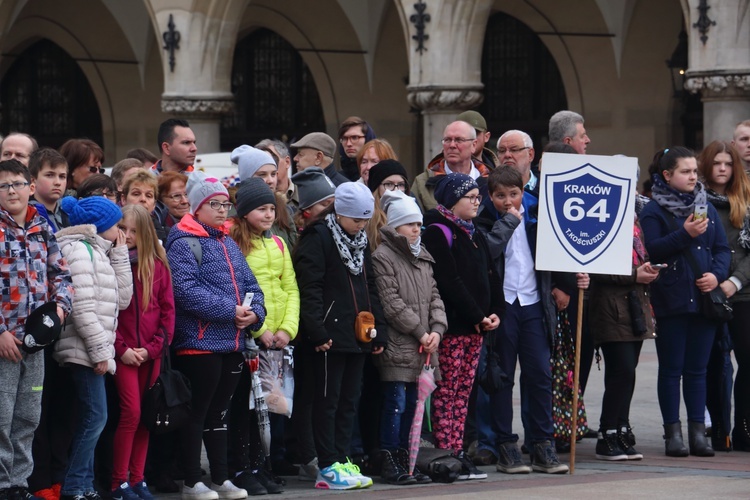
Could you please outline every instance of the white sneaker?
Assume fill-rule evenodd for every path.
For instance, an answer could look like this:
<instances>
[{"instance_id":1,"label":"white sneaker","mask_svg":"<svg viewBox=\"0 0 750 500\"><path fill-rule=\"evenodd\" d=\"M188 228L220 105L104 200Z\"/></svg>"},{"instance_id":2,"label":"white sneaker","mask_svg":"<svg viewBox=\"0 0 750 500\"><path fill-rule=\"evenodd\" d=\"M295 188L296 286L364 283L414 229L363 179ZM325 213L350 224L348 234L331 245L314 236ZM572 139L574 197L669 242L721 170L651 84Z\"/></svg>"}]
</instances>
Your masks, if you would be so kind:
<instances>
[{"instance_id":1,"label":"white sneaker","mask_svg":"<svg viewBox=\"0 0 750 500\"><path fill-rule=\"evenodd\" d=\"M181 495L182 500L219 500L219 496L218 493L210 489L202 482L197 482L193 487L189 487L183 484Z\"/></svg>"},{"instance_id":2,"label":"white sneaker","mask_svg":"<svg viewBox=\"0 0 750 500\"><path fill-rule=\"evenodd\" d=\"M318 465L318 460L316 456L315 458L306 464L300 464L299 467L298 479L301 481L316 481L320 471Z\"/></svg>"},{"instance_id":3,"label":"white sneaker","mask_svg":"<svg viewBox=\"0 0 750 500\"><path fill-rule=\"evenodd\" d=\"M210 489L218 494L218 498L222 500L238 500L246 498L248 497L247 491L234 485L230 480L226 480L222 485L211 484Z\"/></svg>"}]
</instances>

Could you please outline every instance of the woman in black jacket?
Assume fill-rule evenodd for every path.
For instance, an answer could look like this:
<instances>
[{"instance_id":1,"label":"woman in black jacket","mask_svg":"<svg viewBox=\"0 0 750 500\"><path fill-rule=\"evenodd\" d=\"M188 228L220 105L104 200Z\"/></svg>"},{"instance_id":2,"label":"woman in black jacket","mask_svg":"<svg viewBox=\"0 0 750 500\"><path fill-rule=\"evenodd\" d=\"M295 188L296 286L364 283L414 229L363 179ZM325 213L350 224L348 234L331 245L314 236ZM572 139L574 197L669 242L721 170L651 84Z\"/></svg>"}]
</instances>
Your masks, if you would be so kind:
<instances>
[{"instance_id":1,"label":"woman in black jacket","mask_svg":"<svg viewBox=\"0 0 750 500\"><path fill-rule=\"evenodd\" d=\"M313 430L320 470L316 483L316 489L348 489L369 487L373 480L360 474L359 469L345 458L349 449L356 403L359 399L365 355L370 352L375 355L382 353L387 342L387 334L373 274L365 227L373 212L374 202L371 192L364 184L347 182L340 185L336 190L333 209L302 233L294 253L294 264L300 292L300 332L308 342L308 346L300 346L314 349L311 375L315 380L315 400L313 410ZM369 342L358 341L355 335L355 323L358 312L369 311L375 316L376 336Z\"/></svg>"},{"instance_id":2,"label":"woman in black jacket","mask_svg":"<svg viewBox=\"0 0 750 500\"><path fill-rule=\"evenodd\" d=\"M424 223L426 227L422 240L435 261L434 274L446 312L448 328L439 347L440 368L442 377L432 397L434 407L432 417L436 447L453 450L463 466L459 479L482 479L488 476L474 466L463 450L463 437L469 399L482 346L484 332L496 329L499 325L504 303L502 284L496 274L485 238L473 225L472 220L476 215L481 199L476 182L468 175L452 173L441 177L435 189L435 196L438 206L425 214Z\"/></svg>"}]
</instances>

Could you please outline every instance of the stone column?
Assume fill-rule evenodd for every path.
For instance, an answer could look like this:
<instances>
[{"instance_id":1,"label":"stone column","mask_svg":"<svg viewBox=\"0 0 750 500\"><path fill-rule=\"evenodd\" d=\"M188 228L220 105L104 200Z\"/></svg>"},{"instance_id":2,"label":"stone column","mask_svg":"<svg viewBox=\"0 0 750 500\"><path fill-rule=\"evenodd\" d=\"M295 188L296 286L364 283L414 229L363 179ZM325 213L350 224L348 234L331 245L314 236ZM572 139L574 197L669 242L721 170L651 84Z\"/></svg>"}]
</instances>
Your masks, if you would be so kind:
<instances>
[{"instance_id":1,"label":"stone column","mask_svg":"<svg viewBox=\"0 0 750 500\"><path fill-rule=\"evenodd\" d=\"M242 0L208 0L190 7L169 0L150 0L154 14L157 39L162 47L161 53L164 78L164 90L161 101L161 108L165 115L187 119L196 136L199 153L220 152L220 117L232 109L234 100L231 90L231 68L239 21L245 4ZM178 31L179 47L172 50L164 48L172 32L172 40Z\"/></svg>"},{"instance_id":2,"label":"stone column","mask_svg":"<svg viewBox=\"0 0 750 500\"><path fill-rule=\"evenodd\" d=\"M685 88L692 93L701 92L704 115L704 145L714 140L732 140L735 125L739 122L750 118L750 0L733 0L709 1L689 0L689 12L686 27L689 33L689 68L686 74Z\"/></svg>"},{"instance_id":3,"label":"stone column","mask_svg":"<svg viewBox=\"0 0 750 500\"><path fill-rule=\"evenodd\" d=\"M410 70L408 87L408 104L420 110L423 117L424 139L423 148L425 163L442 150L441 140L444 128L461 112L478 106L483 100L481 77L481 52L485 31L493 0L395 0L406 38ZM420 173L423 165L416 168Z\"/></svg>"}]
</instances>

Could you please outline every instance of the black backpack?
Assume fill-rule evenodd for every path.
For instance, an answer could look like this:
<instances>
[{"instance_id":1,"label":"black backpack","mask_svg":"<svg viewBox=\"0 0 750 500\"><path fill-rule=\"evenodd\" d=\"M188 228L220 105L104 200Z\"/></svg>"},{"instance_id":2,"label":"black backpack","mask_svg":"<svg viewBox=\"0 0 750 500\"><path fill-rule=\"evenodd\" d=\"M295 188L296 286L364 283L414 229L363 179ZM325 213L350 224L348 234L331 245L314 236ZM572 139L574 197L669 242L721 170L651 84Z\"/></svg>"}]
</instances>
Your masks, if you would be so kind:
<instances>
[{"instance_id":1,"label":"black backpack","mask_svg":"<svg viewBox=\"0 0 750 500\"><path fill-rule=\"evenodd\" d=\"M151 433L159 434L178 429L185 425L190 418L192 393L189 379L180 371L172 369L168 345L165 337L164 350L162 357L161 373L152 386L147 389L143 396L141 407L141 421ZM147 380L151 380L153 369L152 363Z\"/></svg>"}]
</instances>

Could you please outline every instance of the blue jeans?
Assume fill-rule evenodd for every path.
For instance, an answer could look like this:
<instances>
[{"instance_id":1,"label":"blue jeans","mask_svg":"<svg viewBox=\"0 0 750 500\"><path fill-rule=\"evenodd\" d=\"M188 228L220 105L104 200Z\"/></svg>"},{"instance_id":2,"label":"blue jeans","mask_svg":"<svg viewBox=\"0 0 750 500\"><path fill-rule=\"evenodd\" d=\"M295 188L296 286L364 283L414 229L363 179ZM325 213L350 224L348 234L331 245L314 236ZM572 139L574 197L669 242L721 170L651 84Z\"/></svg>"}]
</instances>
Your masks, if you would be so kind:
<instances>
[{"instance_id":1,"label":"blue jeans","mask_svg":"<svg viewBox=\"0 0 750 500\"><path fill-rule=\"evenodd\" d=\"M699 314L687 314L679 316L657 318L658 334L656 345L659 364L657 390L660 407L664 424L672 424L679 421L680 399L680 384L681 378L688 421L703 423L706 403L706 381L707 367L718 324Z\"/></svg>"},{"instance_id":2,"label":"blue jeans","mask_svg":"<svg viewBox=\"0 0 750 500\"><path fill-rule=\"evenodd\" d=\"M384 394L380 428L380 440L382 449L391 451L401 448L408 449L409 435L415 411L417 398L417 382L381 382Z\"/></svg>"},{"instance_id":3,"label":"blue jeans","mask_svg":"<svg viewBox=\"0 0 750 500\"><path fill-rule=\"evenodd\" d=\"M522 396L521 411L527 445L553 439L552 404L552 383L550 361L550 341L543 324L543 308L541 302L522 307L517 300L512 304L507 303L504 317L497 334L495 348L501 358L501 368L510 378L514 379L517 360L521 369L520 381ZM513 410L512 398L514 389L512 385L490 396L492 428L496 435L496 446L510 442L517 443L518 435L512 432Z\"/></svg>"},{"instance_id":4,"label":"blue jeans","mask_svg":"<svg viewBox=\"0 0 750 500\"><path fill-rule=\"evenodd\" d=\"M76 392L79 411L75 432L71 446L68 467L62 484L61 495L81 495L95 490L94 485L94 451L100 435L107 421L107 403L104 376L96 375L93 369L82 365L70 364L70 368L74 387Z\"/></svg>"}]
</instances>

